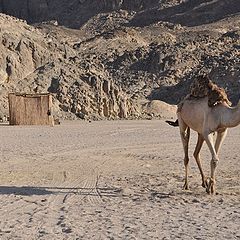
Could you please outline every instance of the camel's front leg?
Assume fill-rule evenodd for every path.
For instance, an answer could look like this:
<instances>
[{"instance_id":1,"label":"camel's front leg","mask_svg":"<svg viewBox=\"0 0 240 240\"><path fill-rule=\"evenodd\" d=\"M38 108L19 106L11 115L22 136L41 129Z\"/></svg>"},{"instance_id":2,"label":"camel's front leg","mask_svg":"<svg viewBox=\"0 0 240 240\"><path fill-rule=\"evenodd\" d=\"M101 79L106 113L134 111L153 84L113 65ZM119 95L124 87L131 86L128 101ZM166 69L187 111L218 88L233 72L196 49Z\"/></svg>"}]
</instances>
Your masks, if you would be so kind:
<instances>
[{"instance_id":1,"label":"camel's front leg","mask_svg":"<svg viewBox=\"0 0 240 240\"><path fill-rule=\"evenodd\" d=\"M215 193L215 187L216 183L215 176L215 172L218 161L219 160L218 157L217 157L222 144L224 139L225 139L227 133L227 129L223 129L223 130L217 132L217 136L215 144L215 152L212 159L211 164L211 177L208 184L207 192L210 193ZM212 141L211 139L211 143L212 145Z\"/></svg>"},{"instance_id":2,"label":"camel's front leg","mask_svg":"<svg viewBox=\"0 0 240 240\"><path fill-rule=\"evenodd\" d=\"M227 129L223 129L217 132L217 136L215 144L215 150L217 154L218 154L224 139L225 139L225 138L227 134Z\"/></svg>"},{"instance_id":3,"label":"camel's front leg","mask_svg":"<svg viewBox=\"0 0 240 240\"><path fill-rule=\"evenodd\" d=\"M217 164L219 160L215 149L213 141L213 137L212 134L203 134L204 138L207 144L212 156L211 165L211 177L208 183L207 190L206 188L207 193L214 194L215 194L215 187L216 183L215 178L215 171Z\"/></svg>"},{"instance_id":4,"label":"camel's front leg","mask_svg":"<svg viewBox=\"0 0 240 240\"><path fill-rule=\"evenodd\" d=\"M180 133L183 145L184 151L184 158L185 174L185 182L183 188L184 190L188 190L189 188L188 177L189 171L189 167L188 162L189 164L188 148L190 133L190 128L188 127L184 129L180 129Z\"/></svg>"}]
</instances>

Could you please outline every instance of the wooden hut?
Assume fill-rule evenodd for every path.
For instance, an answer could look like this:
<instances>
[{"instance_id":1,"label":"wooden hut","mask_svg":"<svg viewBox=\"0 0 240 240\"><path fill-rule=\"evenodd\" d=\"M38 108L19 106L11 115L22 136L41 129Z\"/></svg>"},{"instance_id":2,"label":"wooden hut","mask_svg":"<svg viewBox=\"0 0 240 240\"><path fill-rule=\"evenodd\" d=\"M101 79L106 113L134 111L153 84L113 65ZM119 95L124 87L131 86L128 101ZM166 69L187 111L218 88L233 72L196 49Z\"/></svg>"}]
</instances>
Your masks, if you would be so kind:
<instances>
[{"instance_id":1,"label":"wooden hut","mask_svg":"<svg viewBox=\"0 0 240 240\"><path fill-rule=\"evenodd\" d=\"M51 110L52 108L52 96L49 94L26 94L10 93L8 97L9 99L9 124L12 125L49 125L53 126L54 125L54 121Z\"/></svg>"}]
</instances>

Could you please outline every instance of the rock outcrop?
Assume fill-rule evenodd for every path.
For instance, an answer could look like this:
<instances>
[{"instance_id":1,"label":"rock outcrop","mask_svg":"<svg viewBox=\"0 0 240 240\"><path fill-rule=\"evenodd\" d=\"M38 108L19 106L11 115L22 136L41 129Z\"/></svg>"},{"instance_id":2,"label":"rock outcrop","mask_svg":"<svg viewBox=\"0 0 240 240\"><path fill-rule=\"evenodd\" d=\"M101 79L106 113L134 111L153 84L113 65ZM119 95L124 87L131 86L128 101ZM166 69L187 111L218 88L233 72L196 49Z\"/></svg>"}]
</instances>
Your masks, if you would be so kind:
<instances>
[{"instance_id":1,"label":"rock outcrop","mask_svg":"<svg viewBox=\"0 0 240 240\"><path fill-rule=\"evenodd\" d=\"M0 72L1 93L0 98L0 112L7 115L8 109L7 98L9 92L41 93L48 92L52 93L54 97L54 112L57 117L65 118L100 119L108 119L125 118L135 114L134 104L125 92L119 86L114 83L113 79L109 76L108 72L101 63L96 61L95 57L90 55L81 58L79 52L75 50L73 44L59 42L58 37L51 36L45 32L28 25L26 22L10 17L6 15L0 14L1 31L0 34L0 49L2 53L0 60L1 65Z\"/></svg>"}]
</instances>

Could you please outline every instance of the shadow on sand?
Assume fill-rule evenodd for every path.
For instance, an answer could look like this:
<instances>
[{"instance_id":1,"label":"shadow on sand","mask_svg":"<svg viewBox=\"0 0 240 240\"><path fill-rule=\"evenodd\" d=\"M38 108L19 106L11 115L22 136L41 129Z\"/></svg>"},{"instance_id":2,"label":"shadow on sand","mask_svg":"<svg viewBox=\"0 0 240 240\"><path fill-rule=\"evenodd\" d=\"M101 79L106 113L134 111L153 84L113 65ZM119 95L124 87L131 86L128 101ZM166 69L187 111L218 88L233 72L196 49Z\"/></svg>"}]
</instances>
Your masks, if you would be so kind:
<instances>
[{"instance_id":1,"label":"shadow on sand","mask_svg":"<svg viewBox=\"0 0 240 240\"><path fill-rule=\"evenodd\" d=\"M73 194L85 196L90 196L113 197L117 197L121 195L122 189L112 188L85 188L57 187L41 187L23 186L19 187L17 186L0 186L0 195L9 195L11 194L24 196L41 195L46 195Z\"/></svg>"}]
</instances>

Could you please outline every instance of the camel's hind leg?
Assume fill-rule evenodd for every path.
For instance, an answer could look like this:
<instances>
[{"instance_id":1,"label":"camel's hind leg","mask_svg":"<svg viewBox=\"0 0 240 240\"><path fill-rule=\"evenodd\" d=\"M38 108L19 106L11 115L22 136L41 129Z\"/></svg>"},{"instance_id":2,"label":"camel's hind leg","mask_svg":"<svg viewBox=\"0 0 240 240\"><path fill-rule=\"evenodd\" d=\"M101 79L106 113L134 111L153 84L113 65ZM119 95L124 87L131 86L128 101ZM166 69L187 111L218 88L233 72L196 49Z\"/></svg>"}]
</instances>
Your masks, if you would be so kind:
<instances>
[{"instance_id":1,"label":"camel's hind leg","mask_svg":"<svg viewBox=\"0 0 240 240\"><path fill-rule=\"evenodd\" d=\"M222 143L225 138L227 131L227 129L223 129L223 130L217 132L217 138L215 144L215 146L213 146L213 140L211 135L206 135L205 139L207 143L212 155L211 166L211 177L207 187L207 192L213 194L215 193L215 187L216 183L215 178L215 171L219 160L218 157L218 153L222 144Z\"/></svg>"},{"instance_id":2,"label":"camel's hind leg","mask_svg":"<svg viewBox=\"0 0 240 240\"><path fill-rule=\"evenodd\" d=\"M188 177L189 171L189 167L188 163L189 163L188 149L190 133L190 129L179 117L179 125L181 138L183 145L184 153L184 157L185 175L185 182L183 188L183 189L188 190L189 188Z\"/></svg>"},{"instance_id":3,"label":"camel's hind leg","mask_svg":"<svg viewBox=\"0 0 240 240\"><path fill-rule=\"evenodd\" d=\"M197 164L200 171L200 172L202 179L202 185L205 189L207 186L207 181L204 174L202 169L200 155L200 151L202 147L204 140L203 136L199 134L198 135L198 139L197 144L195 148L194 154L193 154L195 159L196 159Z\"/></svg>"},{"instance_id":4,"label":"camel's hind leg","mask_svg":"<svg viewBox=\"0 0 240 240\"><path fill-rule=\"evenodd\" d=\"M204 138L207 144L212 156L211 165L211 175L206 191L208 192L206 193L214 194L215 192L215 171L218 161L219 161L217 153L215 149L214 142L213 143L213 138L212 134L204 134Z\"/></svg>"}]
</instances>

